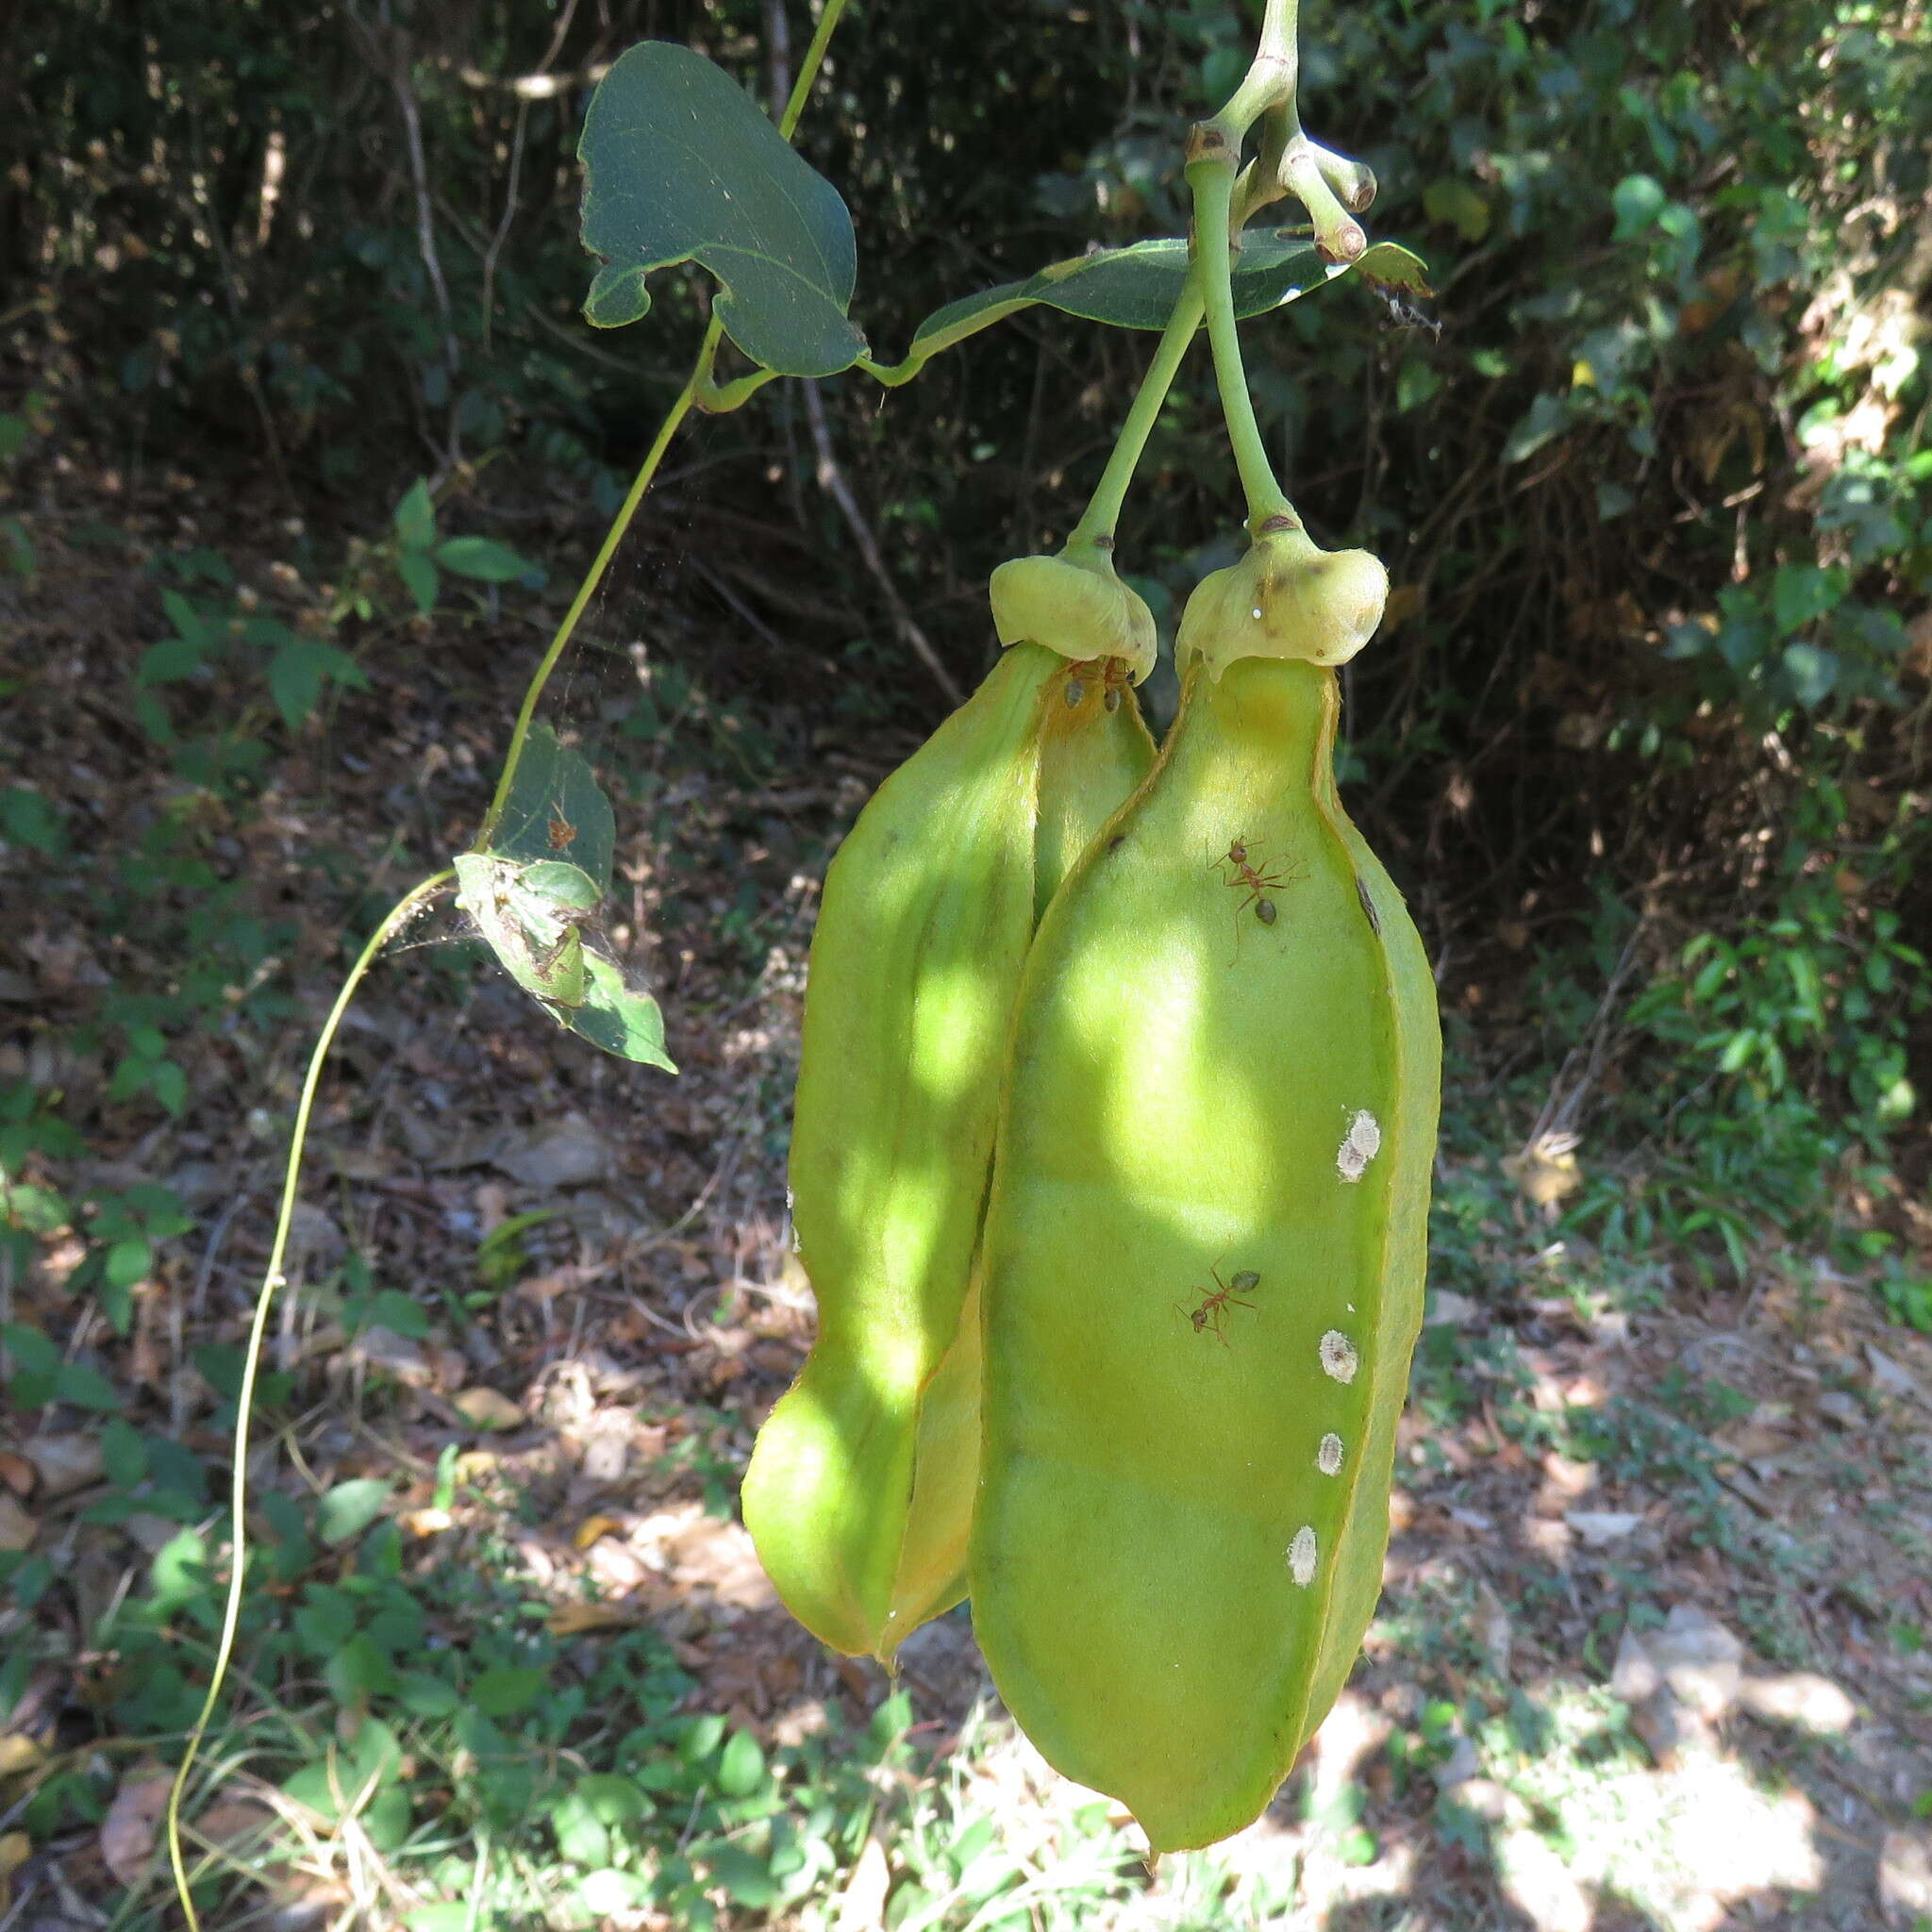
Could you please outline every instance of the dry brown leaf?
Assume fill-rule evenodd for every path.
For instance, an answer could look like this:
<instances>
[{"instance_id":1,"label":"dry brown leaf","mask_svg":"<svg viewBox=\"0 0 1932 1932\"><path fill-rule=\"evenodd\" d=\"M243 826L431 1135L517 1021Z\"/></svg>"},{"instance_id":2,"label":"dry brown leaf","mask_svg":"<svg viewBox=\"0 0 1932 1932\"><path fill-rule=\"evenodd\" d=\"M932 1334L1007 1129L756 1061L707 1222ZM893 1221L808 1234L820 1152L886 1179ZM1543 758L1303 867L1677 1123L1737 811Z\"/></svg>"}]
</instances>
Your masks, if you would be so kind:
<instances>
[{"instance_id":1,"label":"dry brown leaf","mask_svg":"<svg viewBox=\"0 0 1932 1932\"><path fill-rule=\"evenodd\" d=\"M31 1841L25 1833L16 1831L0 1835L0 1883L4 1883L31 1855Z\"/></svg>"},{"instance_id":2,"label":"dry brown leaf","mask_svg":"<svg viewBox=\"0 0 1932 1932\"><path fill-rule=\"evenodd\" d=\"M0 1552L22 1552L30 1547L38 1532L39 1523L20 1507L10 1494L0 1493Z\"/></svg>"},{"instance_id":3,"label":"dry brown leaf","mask_svg":"<svg viewBox=\"0 0 1932 1932\"><path fill-rule=\"evenodd\" d=\"M278 1824L277 1814L260 1799L232 1791L222 1793L191 1823L194 1834L210 1843L229 1848L253 1840L272 1830Z\"/></svg>"},{"instance_id":4,"label":"dry brown leaf","mask_svg":"<svg viewBox=\"0 0 1932 1932\"><path fill-rule=\"evenodd\" d=\"M12 1452L0 1451L0 1484L12 1491L15 1495L25 1497L33 1487L35 1476L33 1466L24 1457Z\"/></svg>"},{"instance_id":5,"label":"dry brown leaf","mask_svg":"<svg viewBox=\"0 0 1932 1932\"><path fill-rule=\"evenodd\" d=\"M494 1430L506 1430L522 1426L526 1419L521 1407L493 1389L480 1385L458 1392L451 1399L453 1405L464 1418L477 1427Z\"/></svg>"},{"instance_id":6,"label":"dry brown leaf","mask_svg":"<svg viewBox=\"0 0 1932 1932\"><path fill-rule=\"evenodd\" d=\"M131 1769L124 1777L98 1831L98 1850L110 1874L124 1886L133 1886L142 1875L154 1853L158 1827L166 1808L172 1779L168 1773L149 1766Z\"/></svg>"},{"instance_id":7,"label":"dry brown leaf","mask_svg":"<svg viewBox=\"0 0 1932 1932\"><path fill-rule=\"evenodd\" d=\"M648 1605L625 1601L574 1601L558 1604L546 1617L546 1626L552 1634L560 1637L571 1637L612 1629L634 1627L647 1621L650 1613Z\"/></svg>"},{"instance_id":8,"label":"dry brown leaf","mask_svg":"<svg viewBox=\"0 0 1932 1932\"><path fill-rule=\"evenodd\" d=\"M105 1473L105 1456L98 1438L79 1432L39 1436L22 1445L22 1453L33 1467L47 1496L58 1496L98 1481Z\"/></svg>"}]
</instances>

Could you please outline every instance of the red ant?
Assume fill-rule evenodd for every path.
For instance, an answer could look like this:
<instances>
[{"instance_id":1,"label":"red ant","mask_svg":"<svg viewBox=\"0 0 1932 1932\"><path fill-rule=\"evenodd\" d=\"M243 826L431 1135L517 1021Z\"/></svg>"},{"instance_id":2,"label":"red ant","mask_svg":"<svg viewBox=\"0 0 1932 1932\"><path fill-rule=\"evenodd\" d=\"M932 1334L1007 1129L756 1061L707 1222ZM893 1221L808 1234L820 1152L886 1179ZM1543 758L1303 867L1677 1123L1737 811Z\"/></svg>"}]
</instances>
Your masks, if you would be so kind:
<instances>
[{"instance_id":1,"label":"red ant","mask_svg":"<svg viewBox=\"0 0 1932 1932\"><path fill-rule=\"evenodd\" d=\"M1238 1271L1229 1282L1224 1283L1215 1268L1210 1273L1215 1283L1215 1290L1197 1289L1193 1291L1203 1298L1191 1310L1176 1301L1174 1305L1176 1311L1186 1316L1197 1334L1211 1330L1224 1346L1228 1346L1224 1327L1228 1307L1256 1307L1255 1304L1241 1298L1241 1292L1251 1292L1258 1286L1259 1276L1254 1270Z\"/></svg>"},{"instance_id":2,"label":"red ant","mask_svg":"<svg viewBox=\"0 0 1932 1932\"><path fill-rule=\"evenodd\" d=\"M1119 709L1129 677L1128 668L1123 659L1112 657L1079 661L1070 665L1067 679L1063 689L1065 704L1069 709L1076 709L1084 704L1087 694L1087 681L1097 674L1102 681L1104 707L1109 714Z\"/></svg>"},{"instance_id":3,"label":"red ant","mask_svg":"<svg viewBox=\"0 0 1932 1932\"><path fill-rule=\"evenodd\" d=\"M1231 841L1225 854L1210 861L1211 865L1224 868L1224 882L1230 887L1245 887L1246 894L1238 911L1253 904L1258 922L1271 926L1276 919L1276 907L1265 893L1290 882L1290 875L1272 871L1263 871L1250 861L1248 846L1238 837ZM1235 870L1231 878L1225 871L1228 866Z\"/></svg>"}]
</instances>

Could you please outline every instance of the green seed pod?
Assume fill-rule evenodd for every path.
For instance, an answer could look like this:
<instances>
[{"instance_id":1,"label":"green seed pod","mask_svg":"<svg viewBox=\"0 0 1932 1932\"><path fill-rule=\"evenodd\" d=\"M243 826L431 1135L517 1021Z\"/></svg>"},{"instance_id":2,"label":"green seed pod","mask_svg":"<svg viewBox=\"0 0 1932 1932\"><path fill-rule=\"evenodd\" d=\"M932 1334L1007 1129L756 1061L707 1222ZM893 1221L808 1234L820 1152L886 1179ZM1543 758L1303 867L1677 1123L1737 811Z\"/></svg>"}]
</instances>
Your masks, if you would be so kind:
<instances>
[{"instance_id":1,"label":"green seed pod","mask_svg":"<svg viewBox=\"0 0 1932 1932\"><path fill-rule=\"evenodd\" d=\"M1146 774L1154 751L1136 708L1104 705L1119 668L1079 649L1093 633L1091 598L1074 609L1058 648L1028 641L1008 649L975 694L879 789L828 870L809 968L790 1170L798 1251L819 1304L820 1332L804 1371L761 1429L742 1490L743 1514L767 1571L793 1615L836 1650L888 1658L909 1630L960 1600L978 1457L979 1321L967 1296L990 1169L1006 1033L1037 913L1095 826Z\"/></svg>"},{"instance_id":2,"label":"green seed pod","mask_svg":"<svg viewBox=\"0 0 1932 1932\"><path fill-rule=\"evenodd\" d=\"M1125 1801L1158 1851L1209 1844L1260 1812L1345 1681L1379 1591L1394 1429L1420 1314L1441 1059L1432 975L1401 898L1341 808L1331 771L1340 692L1324 657L1338 623L1323 594L1300 584L1305 621L1278 626L1291 661L1222 654L1190 605L1181 713L1149 780L1087 851L1041 924L1023 981L982 1253L986 1366L982 1483L972 1544L971 1591L978 1637L1004 1701L1044 1756L1067 1775Z\"/></svg>"}]
</instances>

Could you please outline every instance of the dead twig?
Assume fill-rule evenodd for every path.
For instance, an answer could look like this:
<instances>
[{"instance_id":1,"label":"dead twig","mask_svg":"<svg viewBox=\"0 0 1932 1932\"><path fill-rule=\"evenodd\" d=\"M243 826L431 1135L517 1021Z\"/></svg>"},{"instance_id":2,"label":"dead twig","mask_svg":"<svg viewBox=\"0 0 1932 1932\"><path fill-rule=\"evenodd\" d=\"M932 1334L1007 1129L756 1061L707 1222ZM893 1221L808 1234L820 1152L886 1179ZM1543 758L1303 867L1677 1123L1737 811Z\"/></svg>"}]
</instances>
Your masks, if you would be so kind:
<instances>
[{"instance_id":1,"label":"dead twig","mask_svg":"<svg viewBox=\"0 0 1932 1932\"><path fill-rule=\"evenodd\" d=\"M884 562L872 530L857 502L837 459L815 380L802 379L799 386L817 457L816 481L830 494L847 522L867 568L880 587L899 633L929 671L950 703L958 706L964 696L907 607Z\"/></svg>"}]
</instances>

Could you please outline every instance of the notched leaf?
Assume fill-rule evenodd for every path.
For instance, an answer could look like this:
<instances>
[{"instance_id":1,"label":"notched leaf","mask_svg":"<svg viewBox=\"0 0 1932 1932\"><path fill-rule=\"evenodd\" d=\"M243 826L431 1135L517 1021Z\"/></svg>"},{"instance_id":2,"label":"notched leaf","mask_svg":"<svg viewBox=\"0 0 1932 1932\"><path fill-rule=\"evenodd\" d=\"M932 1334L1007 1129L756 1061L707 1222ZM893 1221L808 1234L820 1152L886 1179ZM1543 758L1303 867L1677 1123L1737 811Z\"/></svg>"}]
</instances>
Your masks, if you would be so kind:
<instances>
[{"instance_id":1,"label":"notched leaf","mask_svg":"<svg viewBox=\"0 0 1932 1932\"><path fill-rule=\"evenodd\" d=\"M732 341L755 361L780 374L822 377L846 369L866 350L863 336L846 316L856 277L856 249L850 215L837 191L790 146L752 99L724 72L687 47L647 41L623 54L600 83L589 108L578 150L586 176L581 232L585 248L603 260L585 304L586 318L596 327L618 327L642 317L651 304L645 278L657 269L690 259L703 265L721 284L714 310Z\"/></svg>"}]
</instances>

